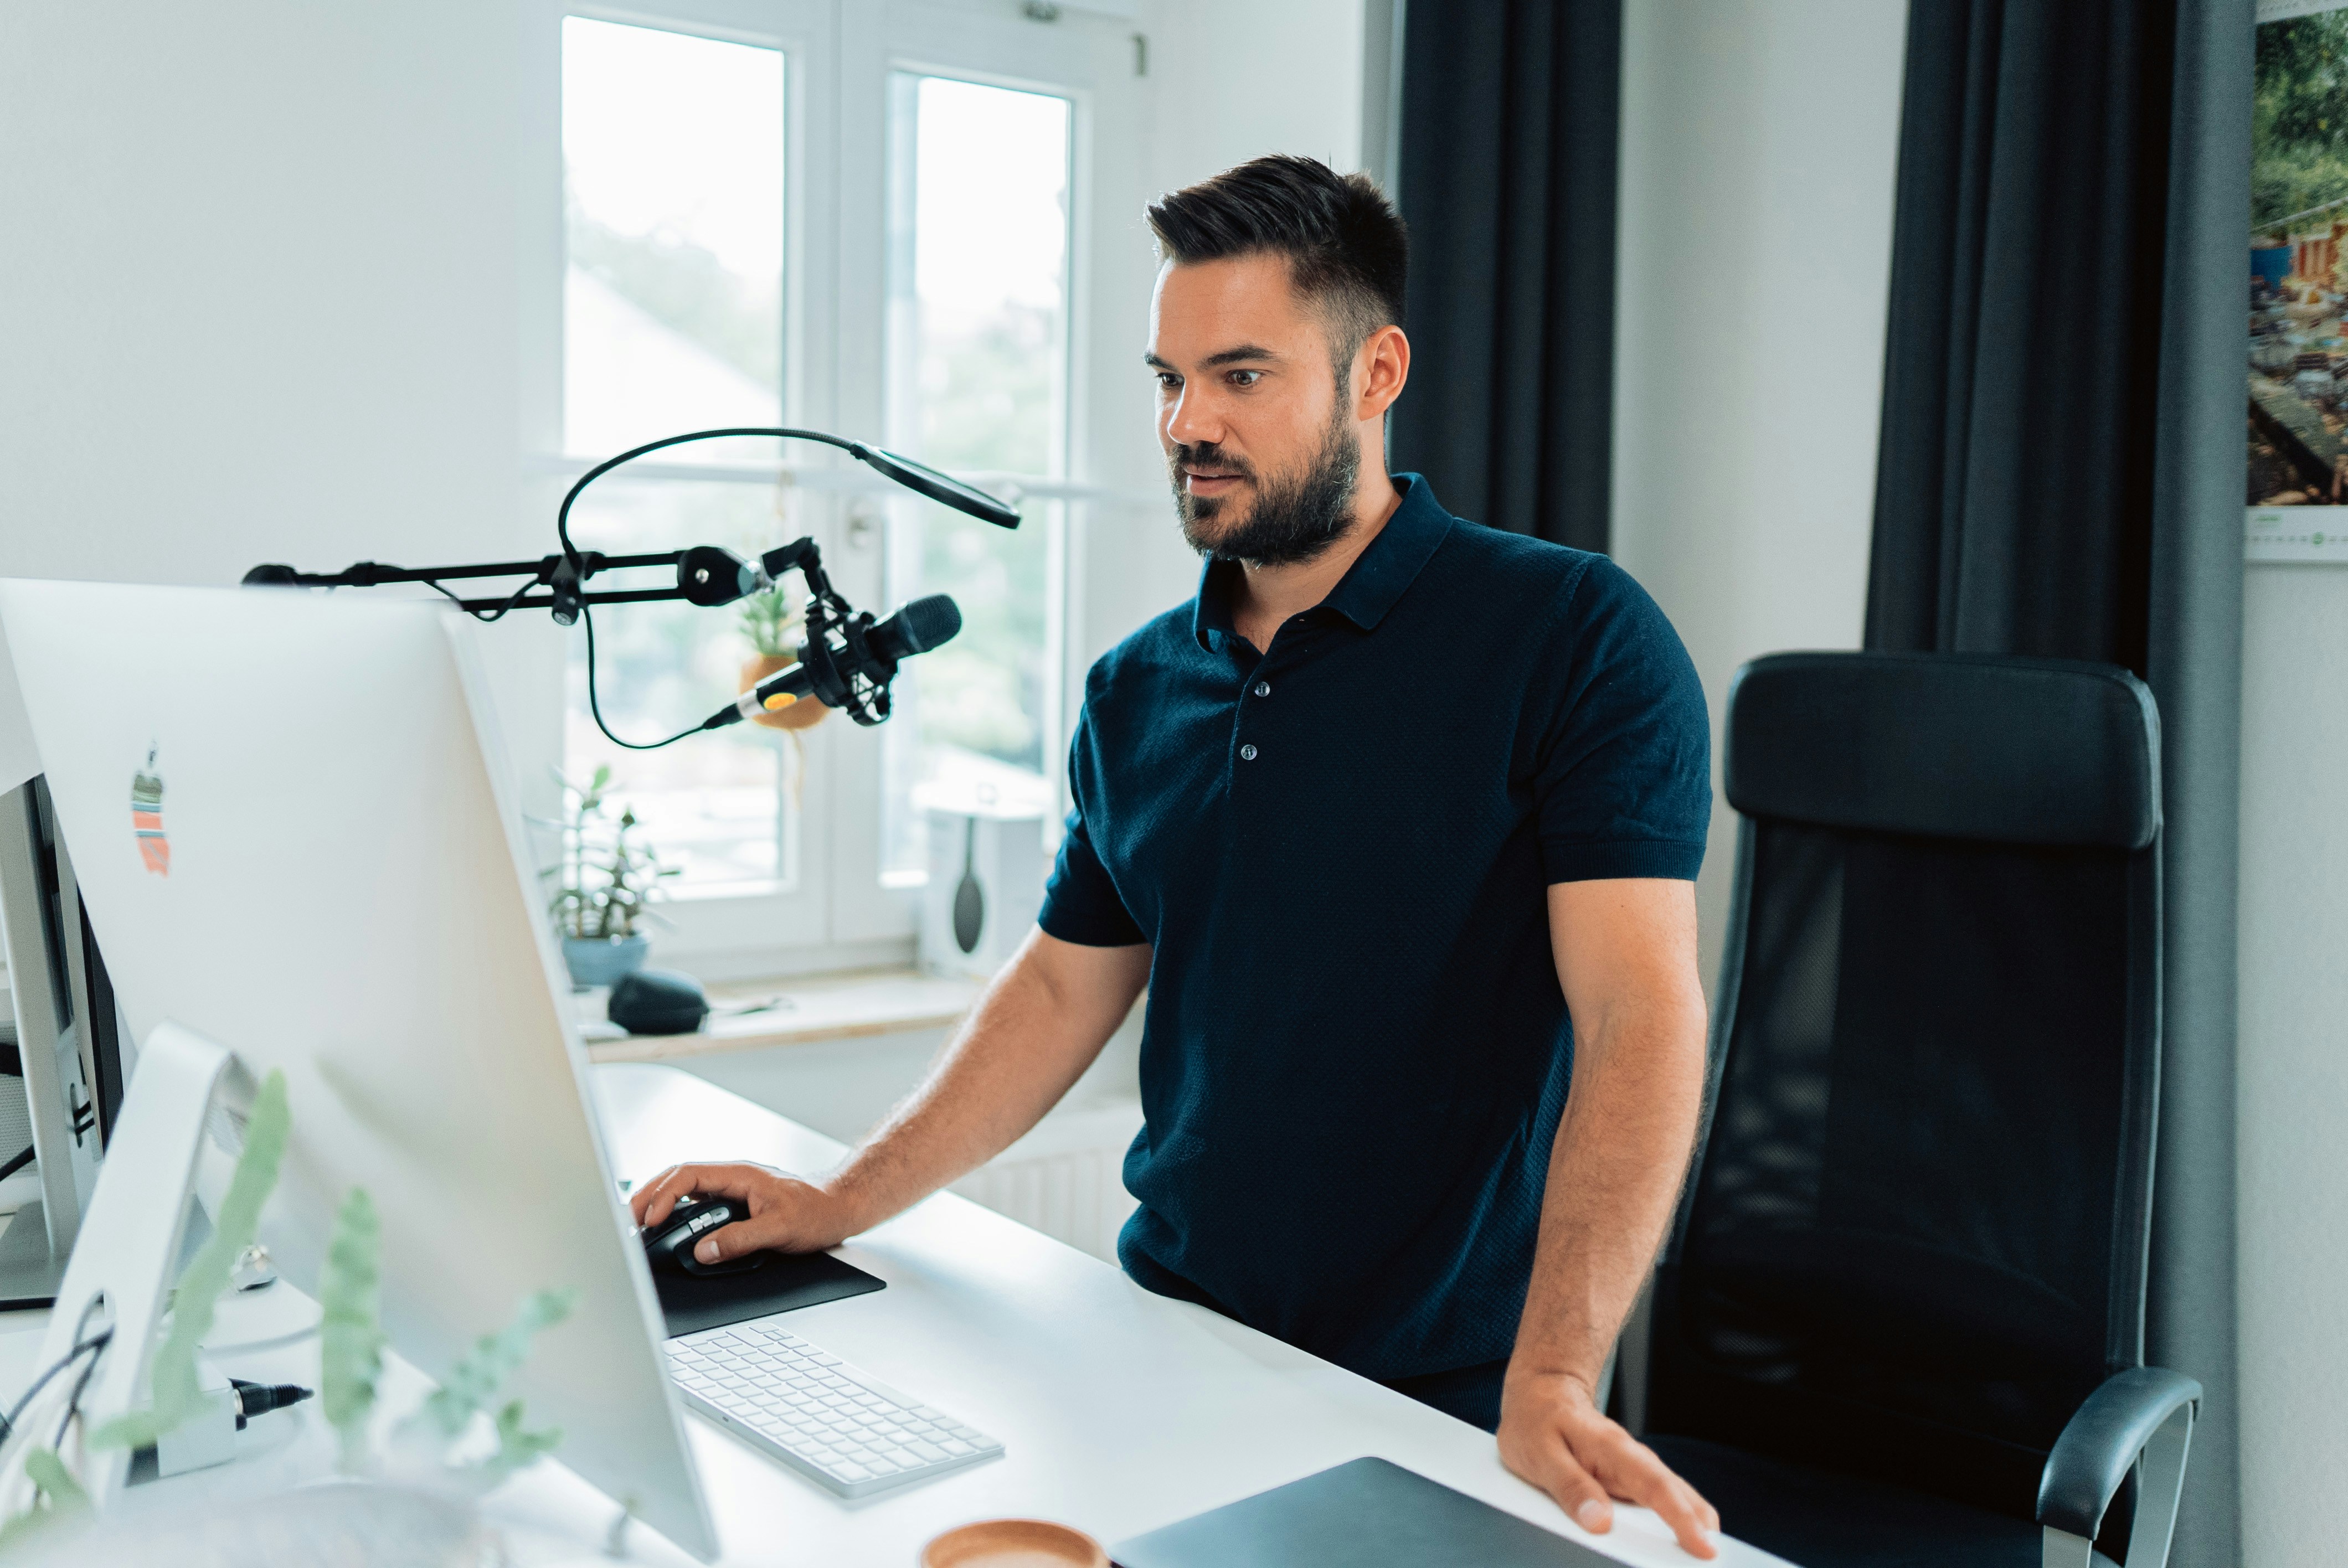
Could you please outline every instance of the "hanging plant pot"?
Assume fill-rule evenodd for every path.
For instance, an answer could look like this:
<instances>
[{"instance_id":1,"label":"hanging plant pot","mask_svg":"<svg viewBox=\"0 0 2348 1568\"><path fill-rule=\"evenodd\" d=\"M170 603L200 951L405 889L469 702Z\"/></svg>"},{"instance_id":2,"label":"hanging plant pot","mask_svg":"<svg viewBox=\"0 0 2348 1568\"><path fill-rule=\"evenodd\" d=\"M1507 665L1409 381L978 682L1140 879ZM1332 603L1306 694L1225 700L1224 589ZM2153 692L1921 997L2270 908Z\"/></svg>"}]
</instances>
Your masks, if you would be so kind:
<instances>
[{"instance_id":1,"label":"hanging plant pot","mask_svg":"<svg viewBox=\"0 0 2348 1568\"><path fill-rule=\"evenodd\" d=\"M574 985L582 988L609 986L622 977L644 966L648 951L648 938L641 933L625 937L581 937L567 935L562 938L563 957Z\"/></svg>"},{"instance_id":2,"label":"hanging plant pot","mask_svg":"<svg viewBox=\"0 0 2348 1568\"><path fill-rule=\"evenodd\" d=\"M782 709L752 716L750 723L780 730L806 730L821 722L828 709L810 695ZM745 693L798 661L788 655L755 655L742 665L737 691Z\"/></svg>"}]
</instances>

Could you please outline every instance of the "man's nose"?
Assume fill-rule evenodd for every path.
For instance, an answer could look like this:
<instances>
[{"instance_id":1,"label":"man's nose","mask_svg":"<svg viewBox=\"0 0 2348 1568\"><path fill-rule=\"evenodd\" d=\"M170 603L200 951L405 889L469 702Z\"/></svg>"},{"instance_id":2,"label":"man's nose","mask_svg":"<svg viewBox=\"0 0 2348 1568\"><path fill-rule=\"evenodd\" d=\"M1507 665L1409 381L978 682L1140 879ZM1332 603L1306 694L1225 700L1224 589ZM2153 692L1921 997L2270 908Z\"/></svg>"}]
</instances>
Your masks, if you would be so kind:
<instances>
[{"instance_id":1,"label":"man's nose","mask_svg":"<svg viewBox=\"0 0 2348 1568\"><path fill-rule=\"evenodd\" d=\"M1210 405L1211 400L1203 396L1194 388L1186 385L1168 411L1164 426L1167 438L1171 444L1192 446L1220 441L1225 434L1224 427Z\"/></svg>"}]
</instances>

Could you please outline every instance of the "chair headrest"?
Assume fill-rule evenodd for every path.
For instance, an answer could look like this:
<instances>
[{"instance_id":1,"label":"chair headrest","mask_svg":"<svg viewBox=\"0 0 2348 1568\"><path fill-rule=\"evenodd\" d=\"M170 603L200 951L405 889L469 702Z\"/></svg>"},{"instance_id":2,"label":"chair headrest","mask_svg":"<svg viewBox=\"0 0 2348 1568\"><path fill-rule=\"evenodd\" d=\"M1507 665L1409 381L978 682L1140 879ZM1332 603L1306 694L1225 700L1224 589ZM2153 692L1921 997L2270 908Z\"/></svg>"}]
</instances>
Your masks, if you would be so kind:
<instances>
[{"instance_id":1,"label":"chair headrest","mask_svg":"<svg viewBox=\"0 0 2348 1568\"><path fill-rule=\"evenodd\" d=\"M1770 655L1744 665L1731 685L1725 751L1725 789L1730 804L1745 815L1833 827L2018 844L2145 849L2161 827L2158 712L2148 688L2121 667L2087 662L1983 655L1826 652Z\"/></svg>"}]
</instances>

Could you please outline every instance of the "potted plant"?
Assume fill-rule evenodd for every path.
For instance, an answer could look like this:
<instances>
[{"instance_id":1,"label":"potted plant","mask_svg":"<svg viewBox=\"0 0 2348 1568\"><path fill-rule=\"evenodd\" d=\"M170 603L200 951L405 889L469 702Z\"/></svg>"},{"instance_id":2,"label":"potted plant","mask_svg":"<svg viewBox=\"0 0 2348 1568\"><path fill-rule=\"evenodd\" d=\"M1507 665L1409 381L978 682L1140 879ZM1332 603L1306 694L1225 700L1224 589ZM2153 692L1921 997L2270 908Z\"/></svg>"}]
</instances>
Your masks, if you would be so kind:
<instances>
[{"instance_id":1,"label":"potted plant","mask_svg":"<svg viewBox=\"0 0 2348 1568\"><path fill-rule=\"evenodd\" d=\"M601 764L584 788L557 775L570 802L565 819L557 825L563 835L563 860L541 875L561 879L548 907L562 941L565 962L574 984L582 989L612 983L644 964L649 938L636 929L638 920L653 916L648 904L661 894L661 882L679 874L679 868L660 866L655 850L632 842L630 835L639 825L631 807L623 807L609 843L600 842L592 830L605 810L612 769Z\"/></svg>"},{"instance_id":2,"label":"potted plant","mask_svg":"<svg viewBox=\"0 0 2348 1568\"><path fill-rule=\"evenodd\" d=\"M804 624L803 612L788 593L778 588L747 597L741 603L738 624L753 650L753 656L741 666L737 691L747 692L798 661L798 635ZM808 729L821 721L827 710L820 702L805 698L778 711L753 715L750 722L767 727L790 731Z\"/></svg>"}]
</instances>

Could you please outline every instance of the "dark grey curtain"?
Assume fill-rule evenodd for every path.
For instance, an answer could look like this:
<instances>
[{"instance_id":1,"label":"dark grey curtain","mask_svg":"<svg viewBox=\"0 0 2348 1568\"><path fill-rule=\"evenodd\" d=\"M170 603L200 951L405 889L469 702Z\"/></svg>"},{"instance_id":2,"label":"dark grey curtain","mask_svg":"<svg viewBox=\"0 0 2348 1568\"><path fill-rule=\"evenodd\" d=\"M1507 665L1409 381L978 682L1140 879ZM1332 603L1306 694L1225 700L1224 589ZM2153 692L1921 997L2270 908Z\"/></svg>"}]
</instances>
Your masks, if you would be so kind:
<instances>
[{"instance_id":1,"label":"dark grey curtain","mask_svg":"<svg viewBox=\"0 0 2348 1568\"><path fill-rule=\"evenodd\" d=\"M1450 511L1494 526L1596 551L1608 548L1621 30L1621 0L1484 0L1465 6L1422 0L1407 7L1397 184L1413 245L1406 323L1415 356L1408 388L1392 415L1392 466L1426 473Z\"/></svg>"},{"instance_id":2,"label":"dark grey curtain","mask_svg":"<svg viewBox=\"0 0 2348 1568\"><path fill-rule=\"evenodd\" d=\"M2172 1561L2187 1568L2223 1568L2239 1561L2234 1308L2234 934L2243 472L2241 390L2252 28L2250 0L1913 0L1910 14L1867 641L1874 649L2015 652L2112 661L2142 672L2159 699L2164 732L2164 1060L2147 1356L2201 1379L2207 1390Z\"/></svg>"}]
</instances>

